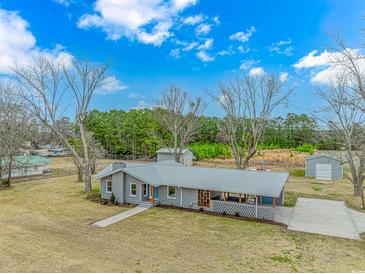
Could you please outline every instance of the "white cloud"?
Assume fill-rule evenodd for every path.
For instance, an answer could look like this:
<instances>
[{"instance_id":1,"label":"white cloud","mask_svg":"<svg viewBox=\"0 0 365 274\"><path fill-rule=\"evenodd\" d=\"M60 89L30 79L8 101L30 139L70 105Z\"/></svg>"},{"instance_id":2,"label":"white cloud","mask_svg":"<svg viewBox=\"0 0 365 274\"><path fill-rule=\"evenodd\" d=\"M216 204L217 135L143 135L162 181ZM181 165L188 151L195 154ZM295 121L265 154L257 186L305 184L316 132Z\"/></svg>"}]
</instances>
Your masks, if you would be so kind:
<instances>
[{"instance_id":1,"label":"white cloud","mask_svg":"<svg viewBox=\"0 0 365 274\"><path fill-rule=\"evenodd\" d=\"M328 65L331 61L331 56L334 57L336 53L329 53L329 52L325 50L325 51L319 54L318 55L319 51L318 50L314 50L307 55L301 58L298 62L294 64L294 67L298 69L307 68L311 68L319 66Z\"/></svg>"},{"instance_id":2,"label":"white cloud","mask_svg":"<svg viewBox=\"0 0 365 274\"><path fill-rule=\"evenodd\" d=\"M260 60L256 60L250 59L252 60L242 60L240 66L238 67L242 70L247 70L260 63Z\"/></svg>"},{"instance_id":3,"label":"white cloud","mask_svg":"<svg viewBox=\"0 0 365 274\"><path fill-rule=\"evenodd\" d=\"M186 45L183 49L183 51L189 51L195 48L199 45L199 43L194 41L195 42L192 42Z\"/></svg>"},{"instance_id":4,"label":"white cloud","mask_svg":"<svg viewBox=\"0 0 365 274\"><path fill-rule=\"evenodd\" d=\"M179 59L180 57L180 49L176 48L177 49L172 49L170 52L170 56L174 58L175 59Z\"/></svg>"},{"instance_id":5,"label":"white cloud","mask_svg":"<svg viewBox=\"0 0 365 274\"><path fill-rule=\"evenodd\" d=\"M237 47L237 50L241 53L246 53L250 51L252 49L248 48L250 47L246 48L241 45Z\"/></svg>"},{"instance_id":6,"label":"white cloud","mask_svg":"<svg viewBox=\"0 0 365 274\"><path fill-rule=\"evenodd\" d=\"M264 69L261 67L254 67L256 68L252 68L249 72L249 75L253 77L258 76L263 76L265 73Z\"/></svg>"},{"instance_id":7,"label":"white cloud","mask_svg":"<svg viewBox=\"0 0 365 274\"><path fill-rule=\"evenodd\" d=\"M204 24L201 24L197 27L195 31L197 36L202 35L206 35L211 31L212 27L210 24L202 23Z\"/></svg>"},{"instance_id":8,"label":"white cloud","mask_svg":"<svg viewBox=\"0 0 365 274\"><path fill-rule=\"evenodd\" d=\"M247 32L238 32L231 35L229 37L230 40L235 40L239 41L243 43L247 42L251 37L252 35L256 30L254 26L251 26L250 28L245 31Z\"/></svg>"},{"instance_id":9,"label":"white cloud","mask_svg":"<svg viewBox=\"0 0 365 274\"><path fill-rule=\"evenodd\" d=\"M114 76L108 76L104 81L104 83L100 89L96 90L96 93L103 95L105 95L113 93L127 89L128 87Z\"/></svg>"},{"instance_id":10,"label":"white cloud","mask_svg":"<svg viewBox=\"0 0 365 274\"><path fill-rule=\"evenodd\" d=\"M310 69L311 75L311 82L317 84L329 84L336 76L344 73L347 69L340 63L334 62L342 59L342 52L330 52L326 51L320 52L318 50L314 50L307 55L301 58L298 62L293 65L296 69ZM358 49L352 49L348 48L347 50L353 57L358 68L365 73L365 61L363 53Z\"/></svg>"},{"instance_id":11,"label":"white cloud","mask_svg":"<svg viewBox=\"0 0 365 274\"><path fill-rule=\"evenodd\" d=\"M56 61L61 61L66 63L70 63L72 56L60 45L56 45L55 49L40 49L36 44L36 39L29 29L29 24L17 12L0 9L0 74L6 74L11 73L10 67L17 65L21 66L27 63L33 55L41 55Z\"/></svg>"},{"instance_id":12,"label":"white cloud","mask_svg":"<svg viewBox=\"0 0 365 274\"><path fill-rule=\"evenodd\" d=\"M129 108L132 109L138 110L147 109L152 109L153 106L149 105L146 101L142 100L140 100L135 107Z\"/></svg>"},{"instance_id":13,"label":"white cloud","mask_svg":"<svg viewBox=\"0 0 365 274\"><path fill-rule=\"evenodd\" d=\"M59 4L63 5L67 7L72 3L73 3L73 0L52 0L55 2Z\"/></svg>"},{"instance_id":14,"label":"white cloud","mask_svg":"<svg viewBox=\"0 0 365 274\"><path fill-rule=\"evenodd\" d=\"M144 99L147 98L143 95L137 92L130 92L128 96L130 98L135 98Z\"/></svg>"},{"instance_id":15,"label":"white cloud","mask_svg":"<svg viewBox=\"0 0 365 274\"><path fill-rule=\"evenodd\" d=\"M282 72L279 76L280 81L282 82L286 82L288 80L289 76L290 75L286 72Z\"/></svg>"},{"instance_id":16,"label":"white cloud","mask_svg":"<svg viewBox=\"0 0 365 274\"><path fill-rule=\"evenodd\" d=\"M183 23L189 25L195 25L202 22L205 18L205 16L201 14L197 14L199 15L189 16L183 19Z\"/></svg>"},{"instance_id":17,"label":"white cloud","mask_svg":"<svg viewBox=\"0 0 365 274\"><path fill-rule=\"evenodd\" d=\"M227 56L235 54L235 52L232 45L231 45L227 48L229 49L219 51L217 54L217 55L222 56Z\"/></svg>"},{"instance_id":18,"label":"white cloud","mask_svg":"<svg viewBox=\"0 0 365 274\"><path fill-rule=\"evenodd\" d=\"M199 50L207 50L212 48L214 41L215 40L211 38L207 38L209 39L206 39L204 43L199 46L198 47Z\"/></svg>"},{"instance_id":19,"label":"white cloud","mask_svg":"<svg viewBox=\"0 0 365 274\"><path fill-rule=\"evenodd\" d=\"M167 1L161 0L126 0L122 1L108 0L96 0L94 7L94 14L85 14L81 16L78 22L78 27L85 29L93 27L100 28L107 34L108 39L114 40L118 40L122 37L126 37L130 39L135 39L144 44L151 44L159 47L165 40L173 35L171 29L176 22L179 14L186 8L196 4L197 0L171 0Z\"/></svg>"},{"instance_id":20,"label":"white cloud","mask_svg":"<svg viewBox=\"0 0 365 274\"><path fill-rule=\"evenodd\" d=\"M214 18L213 16L213 22L217 25L221 24L220 23L220 21L219 16L215 16Z\"/></svg>"},{"instance_id":21,"label":"white cloud","mask_svg":"<svg viewBox=\"0 0 365 274\"><path fill-rule=\"evenodd\" d=\"M289 40L281 40L274 43L268 48L270 52L275 52L273 53L281 54L285 55L290 56L292 55L293 47L291 46L292 42L291 39L287 39Z\"/></svg>"},{"instance_id":22,"label":"white cloud","mask_svg":"<svg viewBox=\"0 0 365 274\"><path fill-rule=\"evenodd\" d=\"M215 60L215 57L210 55L205 51L203 50L201 50L197 52L196 55L197 58L204 62L210 62Z\"/></svg>"}]
</instances>

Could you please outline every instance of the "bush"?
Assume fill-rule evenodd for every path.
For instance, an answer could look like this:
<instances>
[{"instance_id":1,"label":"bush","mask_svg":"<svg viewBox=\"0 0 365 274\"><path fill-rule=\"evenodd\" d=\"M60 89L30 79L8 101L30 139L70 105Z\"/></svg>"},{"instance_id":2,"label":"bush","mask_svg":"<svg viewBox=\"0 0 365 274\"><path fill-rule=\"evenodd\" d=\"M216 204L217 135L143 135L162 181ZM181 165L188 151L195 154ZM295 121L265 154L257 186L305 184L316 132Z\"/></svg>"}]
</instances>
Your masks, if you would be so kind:
<instances>
[{"instance_id":1,"label":"bush","mask_svg":"<svg viewBox=\"0 0 365 274\"><path fill-rule=\"evenodd\" d=\"M110 201L113 205L115 202L115 197L114 193L112 193L110 199Z\"/></svg>"},{"instance_id":2,"label":"bush","mask_svg":"<svg viewBox=\"0 0 365 274\"><path fill-rule=\"evenodd\" d=\"M295 148L295 151L302 152L306 152L311 154L315 153L314 152L315 147L311 144L304 144Z\"/></svg>"},{"instance_id":3,"label":"bush","mask_svg":"<svg viewBox=\"0 0 365 274\"><path fill-rule=\"evenodd\" d=\"M202 160L218 158L231 158L232 156L228 145L226 144L222 144L219 143L215 144L192 144L190 147L197 159L198 160Z\"/></svg>"}]
</instances>

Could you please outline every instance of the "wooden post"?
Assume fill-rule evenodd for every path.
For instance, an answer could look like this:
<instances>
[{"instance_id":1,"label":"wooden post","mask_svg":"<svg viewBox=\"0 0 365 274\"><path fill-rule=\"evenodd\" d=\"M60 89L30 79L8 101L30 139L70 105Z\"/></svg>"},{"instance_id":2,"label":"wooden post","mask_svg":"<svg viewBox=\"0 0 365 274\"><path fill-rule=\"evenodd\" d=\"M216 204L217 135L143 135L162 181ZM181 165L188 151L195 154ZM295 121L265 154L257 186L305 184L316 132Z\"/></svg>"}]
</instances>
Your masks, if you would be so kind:
<instances>
[{"instance_id":1,"label":"wooden post","mask_svg":"<svg viewBox=\"0 0 365 274\"><path fill-rule=\"evenodd\" d=\"M272 207L275 208L275 199L276 198L272 197Z\"/></svg>"},{"instance_id":2,"label":"wooden post","mask_svg":"<svg viewBox=\"0 0 365 274\"><path fill-rule=\"evenodd\" d=\"M154 188L153 184L151 188L152 198L152 202L154 205Z\"/></svg>"},{"instance_id":3,"label":"wooden post","mask_svg":"<svg viewBox=\"0 0 365 274\"><path fill-rule=\"evenodd\" d=\"M239 203L241 204L242 203L241 192L239 195Z\"/></svg>"},{"instance_id":4,"label":"wooden post","mask_svg":"<svg viewBox=\"0 0 365 274\"><path fill-rule=\"evenodd\" d=\"M223 192L223 201L226 202L226 192Z\"/></svg>"},{"instance_id":5,"label":"wooden post","mask_svg":"<svg viewBox=\"0 0 365 274\"><path fill-rule=\"evenodd\" d=\"M258 213L258 198L259 197L255 196L255 206L256 204L255 209L255 216L257 219Z\"/></svg>"}]
</instances>

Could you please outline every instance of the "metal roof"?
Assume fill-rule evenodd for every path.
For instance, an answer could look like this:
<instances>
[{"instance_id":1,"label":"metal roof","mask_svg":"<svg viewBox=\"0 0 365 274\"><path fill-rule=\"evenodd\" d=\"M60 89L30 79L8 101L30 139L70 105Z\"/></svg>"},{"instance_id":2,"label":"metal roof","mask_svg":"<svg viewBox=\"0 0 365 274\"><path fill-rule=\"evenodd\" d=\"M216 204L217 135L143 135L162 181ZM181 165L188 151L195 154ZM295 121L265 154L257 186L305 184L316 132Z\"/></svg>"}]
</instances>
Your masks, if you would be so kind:
<instances>
[{"instance_id":1,"label":"metal roof","mask_svg":"<svg viewBox=\"0 0 365 274\"><path fill-rule=\"evenodd\" d=\"M158 153L162 153L171 154L175 151L174 150L173 148L161 148L155 152ZM186 153L187 152L191 152L192 154L192 151L188 148L183 148L181 152L182 152L182 154Z\"/></svg>"},{"instance_id":2,"label":"metal roof","mask_svg":"<svg viewBox=\"0 0 365 274\"><path fill-rule=\"evenodd\" d=\"M15 156L13 159L13 163L14 167L36 166L40 166L49 164L49 163L53 162L53 161L45 157L36 155L23 155L21 156ZM7 165L8 164L8 160L3 160L2 163L3 165Z\"/></svg>"},{"instance_id":3,"label":"metal roof","mask_svg":"<svg viewBox=\"0 0 365 274\"><path fill-rule=\"evenodd\" d=\"M161 165L157 162L156 164L143 165L123 168L119 170L124 172L145 182L156 186L163 185L168 185L185 188L200 189L237 193L241 193L264 196L279 197L284 186L288 178L288 173L284 172L273 172L217 168L195 167L177 166Z\"/></svg>"},{"instance_id":4,"label":"metal roof","mask_svg":"<svg viewBox=\"0 0 365 274\"><path fill-rule=\"evenodd\" d=\"M123 162L126 166L126 168L138 167L143 166L152 166L156 165L173 166L183 166L183 165L173 160L163 160L165 161L151 162L144 163L128 162ZM100 171L96 174L96 178L98 178L99 179L104 177L109 176L121 170L122 169L118 169L114 170L113 168L113 164L110 164L102 170Z\"/></svg>"},{"instance_id":5,"label":"metal roof","mask_svg":"<svg viewBox=\"0 0 365 274\"><path fill-rule=\"evenodd\" d=\"M318 158L324 157L335 160L341 162L342 162L342 161L338 155L330 155L321 153L317 153L319 154L310 155L304 158L307 160L310 160Z\"/></svg>"}]
</instances>

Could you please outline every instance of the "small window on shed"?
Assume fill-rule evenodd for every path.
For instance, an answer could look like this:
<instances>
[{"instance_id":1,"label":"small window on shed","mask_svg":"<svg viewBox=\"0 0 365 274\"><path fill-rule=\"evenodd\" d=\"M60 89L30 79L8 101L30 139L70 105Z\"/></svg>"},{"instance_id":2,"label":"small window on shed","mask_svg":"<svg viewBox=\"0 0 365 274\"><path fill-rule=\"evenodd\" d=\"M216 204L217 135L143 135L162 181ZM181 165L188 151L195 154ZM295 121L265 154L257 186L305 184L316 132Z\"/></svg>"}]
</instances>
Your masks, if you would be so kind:
<instances>
[{"instance_id":1,"label":"small window on shed","mask_svg":"<svg viewBox=\"0 0 365 274\"><path fill-rule=\"evenodd\" d=\"M131 183L130 186L130 196L136 197L137 189L137 185L135 183Z\"/></svg>"},{"instance_id":2,"label":"small window on shed","mask_svg":"<svg viewBox=\"0 0 365 274\"><path fill-rule=\"evenodd\" d=\"M106 193L112 193L112 182L113 181L110 180L106 181Z\"/></svg>"},{"instance_id":3,"label":"small window on shed","mask_svg":"<svg viewBox=\"0 0 365 274\"><path fill-rule=\"evenodd\" d=\"M176 199L176 187L172 186L168 186L167 193L167 198L174 199Z\"/></svg>"}]
</instances>

